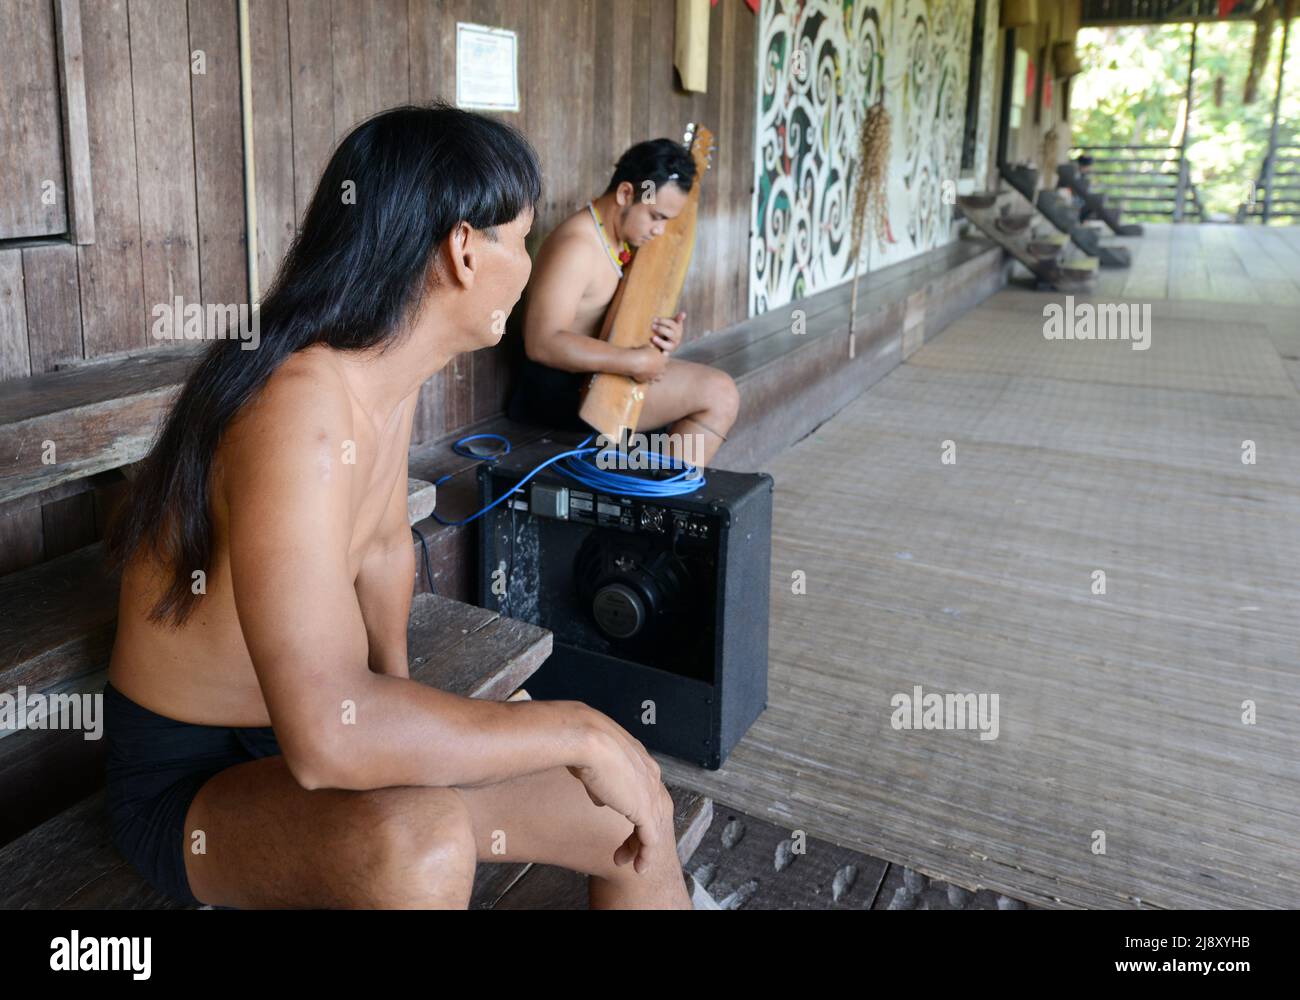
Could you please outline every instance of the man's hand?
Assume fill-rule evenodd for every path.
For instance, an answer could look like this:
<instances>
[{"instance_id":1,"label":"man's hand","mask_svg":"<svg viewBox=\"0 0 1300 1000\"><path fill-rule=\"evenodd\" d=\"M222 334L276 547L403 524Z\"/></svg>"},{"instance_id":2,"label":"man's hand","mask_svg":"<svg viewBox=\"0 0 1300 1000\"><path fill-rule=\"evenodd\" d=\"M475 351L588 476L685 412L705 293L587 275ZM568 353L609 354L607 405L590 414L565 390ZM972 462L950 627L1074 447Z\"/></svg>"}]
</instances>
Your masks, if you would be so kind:
<instances>
[{"instance_id":1,"label":"man's hand","mask_svg":"<svg viewBox=\"0 0 1300 1000\"><path fill-rule=\"evenodd\" d=\"M654 333L651 343L665 353L670 353L678 347L682 341L684 330L683 324L687 314L683 311L671 318L659 317L652 320L651 326Z\"/></svg>"},{"instance_id":2,"label":"man's hand","mask_svg":"<svg viewBox=\"0 0 1300 1000\"><path fill-rule=\"evenodd\" d=\"M638 383L651 383L656 381L662 376L667 365L669 354L652 344L648 344L639 348L627 349L630 362L629 373Z\"/></svg>"},{"instance_id":3,"label":"man's hand","mask_svg":"<svg viewBox=\"0 0 1300 1000\"><path fill-rule=\"evenodd\" d=\"M659 765L638 740L611 719L584 705L582 726L587 730L582 763L568 766L568 770L583 783L590 798L596 806L609 806L632 822L634 829L625 842L616 849L612 860L619 866L632 862L636 873L644 873L655 853L667 846L661 844L660 830L671 823L673 803L662 781Z\"/></svg>"}]
</instances>

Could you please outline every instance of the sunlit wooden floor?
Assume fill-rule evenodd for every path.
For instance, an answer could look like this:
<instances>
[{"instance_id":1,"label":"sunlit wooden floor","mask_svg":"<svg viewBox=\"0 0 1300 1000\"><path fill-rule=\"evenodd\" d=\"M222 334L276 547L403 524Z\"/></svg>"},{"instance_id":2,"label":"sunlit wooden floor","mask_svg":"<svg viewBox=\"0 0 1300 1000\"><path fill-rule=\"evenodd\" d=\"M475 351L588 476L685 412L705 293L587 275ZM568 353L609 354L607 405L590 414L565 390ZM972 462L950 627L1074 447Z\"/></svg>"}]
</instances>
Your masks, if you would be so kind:
<instances>
[{"instance_id":1,"label":"sunlit wooden floor","mask_svg":"<svg viewBox=\"0 0 1300 1000\"><path fill-rule=\"evenodd\" d=\"M987 888L1049 907L1300 907L1300 308L1300 230L1154 226L1134 247L1132 270L1104 273L1098 299L1152 304L1151 348L1134 352L1129 342L1047 341L1042 306L1063 297L1009 288L969 313L829 422L768 465L776 479L769 707L720 772L706 772L663 758L665 777L771 821L974 889ZM891 727L891 698L919 686L926 692L998 694L1000 731L993 741L969 730L899 730ZM796 570L807 574L807 594L791 592ZM1241 461L1246 440L1255 443L1255 464ZM953 442L956 463L941 462L945 442ZM1094 593L1095 572L1105 572L1105 594Z\"/></svg>"}]
</instances>

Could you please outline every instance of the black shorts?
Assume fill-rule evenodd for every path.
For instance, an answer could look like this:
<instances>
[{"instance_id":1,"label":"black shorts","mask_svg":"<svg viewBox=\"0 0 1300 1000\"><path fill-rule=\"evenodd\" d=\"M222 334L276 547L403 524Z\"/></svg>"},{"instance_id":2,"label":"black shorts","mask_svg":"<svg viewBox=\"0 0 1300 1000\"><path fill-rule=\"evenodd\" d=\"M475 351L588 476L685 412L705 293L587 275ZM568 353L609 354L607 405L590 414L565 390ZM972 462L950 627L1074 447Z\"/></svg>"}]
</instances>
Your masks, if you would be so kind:
<instances>
[{"instance_id":1,"label":"black shorts","mask_svg":"<svg viewBox=\"0 0 1300 1000\"><path fill-rule=\"evenodd\" d=\"M218 727L180 722L146 709L106 683L104 690L104 730L107 743L106 778L106 802L112 840L117 849L150 885L176 901L191 906L201 905L190 891L185 864L186 841L185 818L192 801L206 780L234 765L282 753L271 727Z\"/></svg>"},{"instance_id":2,"label":"black shorts","mask_svg":"<svg viewBox=\"0 0 1300 1000\"><path fill-rule=\"evenodd\" d=\"M543 365L525 357L517 379L507 412L510 420L563 430L591 430L578 416L582 387L589 374L566 372Z\"/></svg>"}]
</instances>

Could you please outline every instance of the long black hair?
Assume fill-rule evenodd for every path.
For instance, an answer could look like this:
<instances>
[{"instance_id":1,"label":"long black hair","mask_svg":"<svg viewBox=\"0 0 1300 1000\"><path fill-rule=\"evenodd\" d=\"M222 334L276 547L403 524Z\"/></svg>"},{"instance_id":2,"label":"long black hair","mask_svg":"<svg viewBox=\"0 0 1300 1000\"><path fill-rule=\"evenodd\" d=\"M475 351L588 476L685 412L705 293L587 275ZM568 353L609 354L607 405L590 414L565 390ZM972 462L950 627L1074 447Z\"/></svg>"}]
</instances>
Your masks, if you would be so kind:
<instances>
[{"instance_id":1,"label":"long black hair","mask_svg":"<svg viewBox=\"0 0 1300 1000\"><path fill-rule=\"evenodd\" d=\"M302 226L260 308L257 348L244 349L248 339L214 340L180 392L109 533L109 554L120 567L144 547L170 568L170 580L149 616L154 621L182 625L196 606L191 572L209 569L213 539L209 486L213 458L224 430L290 355L316 343L347 352L389 347L401 337L423 298L435 249L461 221L494 237L494 227L509 223L541 197L541 175L535 152L519 132L501 122L438 103L389 109L358 125L335 149L305 214Z\"/></svg>"}]
</instances>

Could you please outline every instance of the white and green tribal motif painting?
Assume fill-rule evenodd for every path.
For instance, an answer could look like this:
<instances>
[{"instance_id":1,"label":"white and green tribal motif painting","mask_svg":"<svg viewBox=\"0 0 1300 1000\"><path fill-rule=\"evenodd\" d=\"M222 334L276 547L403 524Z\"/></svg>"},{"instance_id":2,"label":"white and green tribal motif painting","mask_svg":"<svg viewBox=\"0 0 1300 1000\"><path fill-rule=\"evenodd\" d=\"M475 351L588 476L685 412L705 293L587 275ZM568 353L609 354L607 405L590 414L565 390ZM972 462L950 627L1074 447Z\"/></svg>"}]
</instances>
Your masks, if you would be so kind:
<instances>
[{"instance_id":1,"label":"white and green tribal motif painting","mask_svg":"<svg viewBox=\"0 0 1300 1000\"><path fill-rule=\"evenodd\" d=\"M838 284L852 276L854 262L849 241L859 130L868 108L883 97L893 123L887 187L888 225L863 243L863 270L875 269L946 243L951 237L951 206L959 172L973 14L977 0L764 0L760 14L756 162L751 245L751 313L756 314Z\"/></svg>"}]
</instances>

